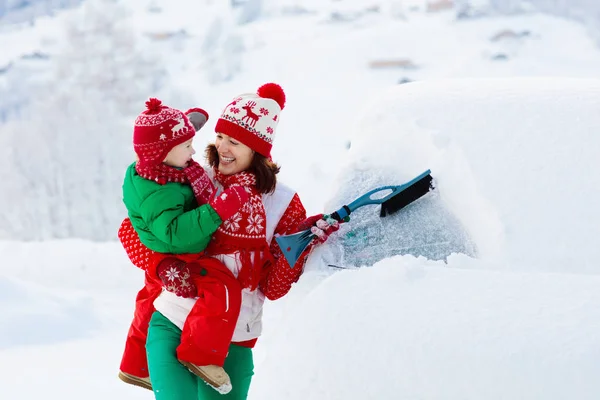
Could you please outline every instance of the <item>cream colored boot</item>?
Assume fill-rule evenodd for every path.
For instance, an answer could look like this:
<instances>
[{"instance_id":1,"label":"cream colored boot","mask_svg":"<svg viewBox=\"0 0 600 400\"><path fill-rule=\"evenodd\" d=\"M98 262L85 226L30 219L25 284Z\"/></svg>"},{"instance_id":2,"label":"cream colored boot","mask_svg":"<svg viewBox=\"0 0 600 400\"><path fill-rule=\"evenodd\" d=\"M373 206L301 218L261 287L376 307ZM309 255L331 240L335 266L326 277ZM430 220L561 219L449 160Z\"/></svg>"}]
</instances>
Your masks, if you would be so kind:
<instances>
[{"instance_id":1,"label":"cream colored boot","mask_svg":"<svg viewBox=\"0 0 600 400\"><path fill-rule=\"evenodd\" d=\"M210 386L218 392L222 394L228 394L232 389L230 378L226 371L222 367L215 365L200 366L180 360L180 363L187 367L192 373L202 379Z\"/></svg>"},{"instance_id":2,"label":"cream colored boot","mask_svg":"<svg viewBox=\"0 0 600 400\"><path fill-rule=\"evenodd\" d=\"M118 375L118 376L123 382L140 387L150 390L154 390L152 388L151 382L149 377L143 378L145 377L137 377L133 375L120 371Z\"/></svg>"}]
</instances>

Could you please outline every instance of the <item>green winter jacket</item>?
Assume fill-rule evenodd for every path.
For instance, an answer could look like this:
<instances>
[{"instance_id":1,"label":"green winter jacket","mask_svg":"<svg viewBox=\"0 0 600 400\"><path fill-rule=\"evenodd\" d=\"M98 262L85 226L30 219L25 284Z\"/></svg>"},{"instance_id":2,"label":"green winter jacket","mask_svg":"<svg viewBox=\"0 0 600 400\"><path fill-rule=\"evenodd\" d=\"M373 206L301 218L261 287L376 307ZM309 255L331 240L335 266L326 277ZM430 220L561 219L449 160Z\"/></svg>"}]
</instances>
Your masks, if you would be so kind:
<instances>
[{"instance_id":1,"label":"green winter jacket","mask_svg":"<svg viewBox=\"0 0 600 400\"><path fill-rule=\"evenodd\" d=\"M142 243L152 250L162 253L180 254L185 253L199 253L207 247L212 235L221 223L221 219L210 205L198 205L190 185L172 182L162 185L139 176L135 170L135 162L127 168L123 185L123 200L127 209L130 220Z\"/></svg>"}]
</instances>

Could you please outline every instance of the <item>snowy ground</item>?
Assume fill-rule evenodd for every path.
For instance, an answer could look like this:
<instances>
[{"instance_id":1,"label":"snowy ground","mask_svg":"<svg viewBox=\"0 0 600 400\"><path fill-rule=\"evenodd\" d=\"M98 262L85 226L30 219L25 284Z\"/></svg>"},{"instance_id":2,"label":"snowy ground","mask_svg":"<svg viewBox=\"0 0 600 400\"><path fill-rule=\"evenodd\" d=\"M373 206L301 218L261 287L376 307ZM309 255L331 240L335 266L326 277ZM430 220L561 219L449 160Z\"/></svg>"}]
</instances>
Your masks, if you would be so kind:
<instances>
[{"instance_id":1,"label":"snowy ground","mask_svg":"<svg viewBox=\"0 0 600 400\"><path fill-rule=\"evenodd\" d=\"M405 256L387 259L371 268L340 272L317 286L292 313L283 318L281 328L267 345L269 357L257 374L253 393L258 398L282 399L384 399L596 399L600 392L600 385L596 378L599 369L600 345L597 334L600 305L600 276L588 277L563 274L533 274L471 270L463 268L469 261L456 257L447 266Z\"/></svg>"},{"instance_id":2,"label":"snowy ground","mask_svg":"<svg viewBox=\"0 0 600 400\"><path fill-rule=\"evenodd\" d=\"M600 219L597 203L600 176L597 172L600 84L597 80L440 81L395 85L404 76L414 79L527 76L598 78L600 55L579 25L555 18L535 16L455 22L446 14L427 17L416 15L405 22L378 15L345 23L333 23L319 14L262 21L239 28L246 41L241 70L231 81L210 86L203 74L203 59L191 50L202 42L202 27L188 15L180 24L195 35L178 50L165 43L172 73L181 73L181 84L198 103L216 111L233 95L268 81L281 82L288 94L288 104L274 151L275 160L285 160L282 177L300 192L310 212L332 211L383 176L392 175L401 182L431 167L440 191L431 207L441 207L454 217L476 250L477 258L454 254L438 262L408 255L380 257L380 262L355 270L339 256L350 252L344 241L351 230L375 211L364 210L328 245L312 255L306 273L287 298L266 305L265 331L256 349L256 375L249 399L539 399L599 399L600 345L600 269L597 262ZM47 398L100 400L108 397L151 400L152 393L120 383L116 375L136 293L143 277L128 261L117 244L70 240L39 243L0 242L0 381L6 398L25 400ZM409 70L367 68L373 58L411 58L420 68ZM532 37L504 42L489 42L491 36L504 28L532 31ZM150 28L149 17L140 12L137 22L141 30ZM508 61L490 61L500 51L510 56ZM409 234L414 240L425 240L414 227ZM348 270L326 267L330 262Z\"/></svg>"},{"instance_id":3,"label":"snowy ground","mask_svg":"<svg viewBox=\"0 0 600 400\"><path fill-rule=\"evenodd\" d=\"M597 399L600 389L597 379L600 344L597 338L600 304L600 277L569 274L486 271L482 262L453 255L447 265L407 256L387 259L371 268L339 272L326 278L327 273L309 272L285 301L268 305L267 329L256 352L257 368L251 399L336 399L383 398L414 399L536 399ZM3 244L2 253L19 253L23 271L13 274L22 279L2 278L3 307L0 374L5 395L13 399L35 399L45 397L103 399L110 396L149 400L151 393L122 384L115 376L131 310L131 293L137 289L139 274L128 265L117 245L62 242L43 245ZM56 262L67 250L85 262ZM55 274L43 274L39 264L47 259ZM81 291L73 295L74 285Z\"/></svg>"},{"instance_id":4,"label":"snowy ground","mask_svg":"<svg viewBox=\"0 0 600 400\"><path fill-rule=\"evenodd\" d=\"M3 311L0 326L0 378L6 398L21 399L33 399L47 397L104 399L109 396L122 396L131 391L130 398L149 398L148 393L128 389L116 379L115 370L120 362L124 336L133 311L133 300L143 278L142 272L131 267L126 257L116 243L98 244L73 240L68 241L37 243L0 243L1 253L7 256L1 267L0 280L0 306Z\"/></svg>"}]
</instances>

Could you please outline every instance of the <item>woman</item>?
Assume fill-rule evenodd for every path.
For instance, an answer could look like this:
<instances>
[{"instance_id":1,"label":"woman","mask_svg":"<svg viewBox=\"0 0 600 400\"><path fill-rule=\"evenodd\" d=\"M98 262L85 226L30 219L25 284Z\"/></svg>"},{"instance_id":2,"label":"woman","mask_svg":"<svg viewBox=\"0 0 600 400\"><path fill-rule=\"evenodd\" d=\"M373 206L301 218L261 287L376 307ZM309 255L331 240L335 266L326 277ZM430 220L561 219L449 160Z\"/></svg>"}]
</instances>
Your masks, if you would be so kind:
<instances>
[{"instance_id":1,"label":"woman","mask_svg":"<svg viewBox=\"0 0 600 400\"><path fill-rule=\"evenodd\" d=\"M156 311L151 318L146 345L151 383L157 400L246 399L253 373L252 350L262 330L262 309L265 297L274 301L286 294L301 275L304 262L311 248L307 249L291 269L273 237L311 228L319 238L317 243L325 241L330 234L339 228L336 221L325 222L320 214L307 219L305 210L297 194L291 189L275 180L280 168L271 161L270 153L280 113L286 103L283 91L277 84L265 84L254 94L240 95L226 106L215 128L217 134L215 143L207 147L206 154L218 195L231 187L243 186L250 196L241 210L219 226L206 251L213 261L218 259L235 277L241 287L241 304L236 315L235 325L224 367L231 380L232 390L226 395L220 394L202 382L177 360L176 353L182 339L182 331L195 332L188 327L203 325L202 317L195 318L192 308L206 305L195 299L186 299L164 290L154 303ZM205 337L194 337L193 341L221 341L223 337ZM229 319L233 315L222 312L223 319Z\"/></svg>"}]
</instances>

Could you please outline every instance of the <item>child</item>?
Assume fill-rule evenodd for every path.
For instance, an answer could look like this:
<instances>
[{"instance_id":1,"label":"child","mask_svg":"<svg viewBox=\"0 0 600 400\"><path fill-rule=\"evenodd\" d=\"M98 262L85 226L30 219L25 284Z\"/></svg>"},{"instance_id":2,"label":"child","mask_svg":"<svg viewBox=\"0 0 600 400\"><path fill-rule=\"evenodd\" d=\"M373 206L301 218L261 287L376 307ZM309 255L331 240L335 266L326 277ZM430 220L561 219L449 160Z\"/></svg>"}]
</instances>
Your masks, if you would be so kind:
<instances>
[{"instance_id":1,"label":"child","mask_svg":"<svg viewBox=\"0 0 600 400\"><path fill-rule=\"evenodd\" d=\"M146 102L147 109L136 118L134 129L133 142L138 161L128 167L123 184L123 198L129 218L124 221L119 232L121 242L128 242L124 234L132 226L142 242L147 248L137 256L149 260L145 287L138 293L134 320L129 331L119 376L124 382L151 389L151 385L146 361L145 346L148 323L154 310L153 302L163 288L182 297L201 297L204 302L212 302L211 307L214 311L214 303L230 303L222 309L232 314L232 321L241 300L241 290L236 280L226 267L216 260L201 257L202 252L221 223L236 213L248 199L248 195L242 186L233 186L215 198L215 188L203 168L193 160L192 138L208 119L208 114L198 107L185 113L165 106L156 98ZM198 349L198 343L182 341L177 353L180 362L223 394L231 389L228 376L222 367L226 354L212 348ZM219 329L226 350L235 324L213 324L210 329ZM223 347L223 344L203 344L203 346ZM202 302L198 301L198 312L202 312ZM191 334L184 337L192 338L203 335Z\"/></svg>"}]
</instances>

